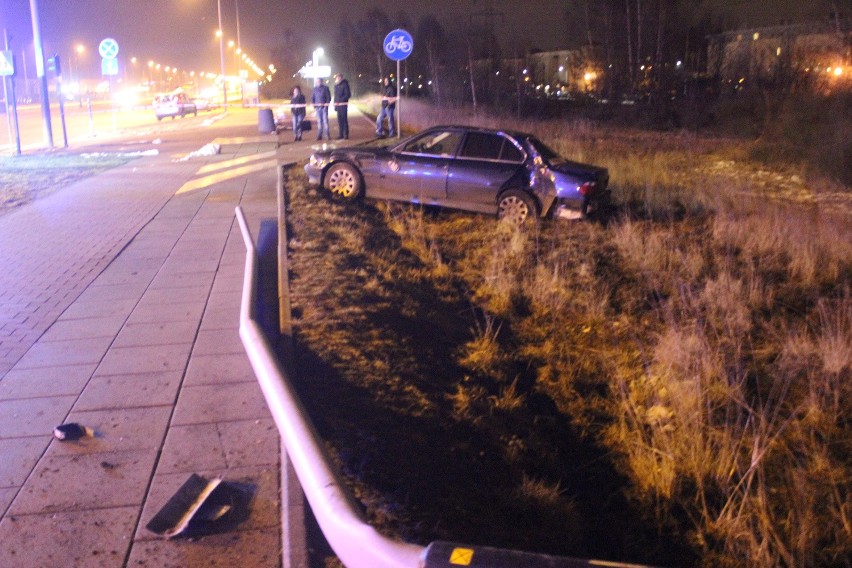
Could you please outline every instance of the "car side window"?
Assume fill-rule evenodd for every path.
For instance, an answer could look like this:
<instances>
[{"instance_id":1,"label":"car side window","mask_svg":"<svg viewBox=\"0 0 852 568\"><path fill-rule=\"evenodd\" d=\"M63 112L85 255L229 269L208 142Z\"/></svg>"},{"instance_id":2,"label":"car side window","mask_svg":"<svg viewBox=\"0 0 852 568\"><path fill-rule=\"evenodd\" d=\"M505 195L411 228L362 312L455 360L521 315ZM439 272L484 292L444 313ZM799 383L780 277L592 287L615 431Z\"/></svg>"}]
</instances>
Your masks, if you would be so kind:
<instances>
[{"instance_id":1,"label":"car side window","mask_svg":"<svg viewBox=\"0 0 852 568\"><path fill-rule=\"evenodd\" d=\"M467 135L463 148L460 153L460 157L465 158L495 160L499 160L504 140L502 136L486 133L472 132Z\"/></svg>"},{"instance_id":2,"label":"car side window","mask_svg":"<svg viewBox=\"0 0 852 568\"><path fill-rule=\"evenodd\" d=\"M408 143L400 149L402 152L447 157L453 156L461 138L461 133L453 131L440 131L436 132L431 132Z\"/></svg>"},{"instance_id":3,"label":"car side window","mask_svg":"<svg viewBox=\"0 0 852 568\"><path fill-rule=\"evenodd\" d=\"M524 159L524 155L513 143L506 139L503 145L500 157L500 161L517 162L522 162Z\"/></svg>"}]
</instances>

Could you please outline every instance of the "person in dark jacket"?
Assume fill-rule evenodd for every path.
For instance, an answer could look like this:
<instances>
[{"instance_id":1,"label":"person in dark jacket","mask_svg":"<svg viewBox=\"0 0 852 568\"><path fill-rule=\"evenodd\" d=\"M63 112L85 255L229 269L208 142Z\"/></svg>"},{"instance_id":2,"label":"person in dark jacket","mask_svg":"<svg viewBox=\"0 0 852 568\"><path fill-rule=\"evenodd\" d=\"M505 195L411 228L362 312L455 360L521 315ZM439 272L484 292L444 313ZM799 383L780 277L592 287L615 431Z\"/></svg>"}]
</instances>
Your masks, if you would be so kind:
<instances>
[{"instance_id":1,"label":"person in dark jacket","mask_svg":"<svg viewBox=\"0 0 852 568\"><path fill-rule=\"evenodd\" d=\"M348 102L351 97L351 90L348 82L340 72L335 75L334 99L335 109L337 114L338 126L339 130L338 139L349 139L348 109Z\"/></svg>"},{"instance_id":2,"label":"person in dark jacket","mask_svg":"<svg viewBox=\"0 0 852 568\"><path fill-rule=\"evenodd\" d=\"M306 100L299 86L294 86L291 92L291 98L290 100L293 126L295 141L302 141L302 129L303 123L306 113Z\"/></svg>"},{"instance_id":3,"label":"person in dark jacket","mask_svg":"<svg viewBox=\"0 0 852 568\"><path fill-rule=\"evenodd\" d=\"M331 100L331 94L329 89L321 78L316 78L314 88L312 92L311 102L315 109L317 120L317 140L321 140L324 133L327 140L330 140L330 134L328 122L328 111Z\"/></svg>"},{"instance_id":4,"label":"person in dark jacket","mask_svg":"<svg viewBox=\"0 0 852 568\"><path fill-rule=\"evenodd\" d=\"M381 90L382 98L382 107L377 119L376 126L376 133L378 137L383 137L383 121L386 116L388 119L389 136L393 137L395 133L394 111L397 99L397 92L396 87L391 81L389 77L383 78L383 85Z\"/></svg>"}]
</instances>

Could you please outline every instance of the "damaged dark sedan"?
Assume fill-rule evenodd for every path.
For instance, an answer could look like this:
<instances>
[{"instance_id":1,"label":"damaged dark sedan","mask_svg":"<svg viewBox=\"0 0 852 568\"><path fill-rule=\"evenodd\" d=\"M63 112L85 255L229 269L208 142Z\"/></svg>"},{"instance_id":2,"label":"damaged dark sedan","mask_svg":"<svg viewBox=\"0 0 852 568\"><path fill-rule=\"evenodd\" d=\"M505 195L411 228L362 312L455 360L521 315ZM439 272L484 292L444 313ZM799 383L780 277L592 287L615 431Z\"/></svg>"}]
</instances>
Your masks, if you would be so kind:
<instances>
[{"instance_id":1,"label":"damaged dark sedan","mask_svg":"<svg viewBox=\"0 0 852 568\"><path fill-rule=\"evenodd\" d=\"M305 169L311 184L323 187L335 195L347 199L355 199L361 196L433 205L491 214L518 224L540 217L575 219L586 217L605 211L609 206L608 171L604 168L570 161L561 157L533 135L516 132L463 126L440 126L427 129L391 147L364 145L320 150L313 153Z\"/></svg>"}]
</instances>

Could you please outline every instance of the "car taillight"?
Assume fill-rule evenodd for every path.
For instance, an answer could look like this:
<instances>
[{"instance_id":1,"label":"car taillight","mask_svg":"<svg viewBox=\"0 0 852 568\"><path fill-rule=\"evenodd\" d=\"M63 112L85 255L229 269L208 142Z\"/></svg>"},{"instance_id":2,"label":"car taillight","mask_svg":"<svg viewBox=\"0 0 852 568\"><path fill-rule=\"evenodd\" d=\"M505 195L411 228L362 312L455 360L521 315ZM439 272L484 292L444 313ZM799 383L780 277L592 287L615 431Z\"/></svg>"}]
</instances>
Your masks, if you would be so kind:
<instances>
[{"instance_id":1,"label":"car taillight","mask_svg":"<svg viewBox=\"0 0 852 568\"><path fill-rule=\"evenodd\" d=\"M579 188L579 193L584 196L588 195L594 192L596 188L596 182L584 182Z\"/></svg>"}]
</instances>

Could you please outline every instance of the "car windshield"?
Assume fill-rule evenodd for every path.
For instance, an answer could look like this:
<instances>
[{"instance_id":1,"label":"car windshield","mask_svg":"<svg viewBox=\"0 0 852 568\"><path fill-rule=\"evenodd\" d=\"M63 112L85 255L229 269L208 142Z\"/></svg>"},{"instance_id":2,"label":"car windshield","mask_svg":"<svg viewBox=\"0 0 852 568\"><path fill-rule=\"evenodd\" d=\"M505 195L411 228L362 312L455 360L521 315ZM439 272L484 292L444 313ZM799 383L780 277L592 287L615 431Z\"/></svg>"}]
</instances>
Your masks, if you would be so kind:
<instances>
[{"instance_id":1,"label":"car windshield","mask_svg":"<svg viewBox=\"0 0 852 568\"><path fill-rule=\"evenodd\" d=\"M565 158L561 157L560 155L537 138L531 136L526 139L535 151L546 163L553 164L557 164L566 161Z\"/></svg>"}]
</instances>

